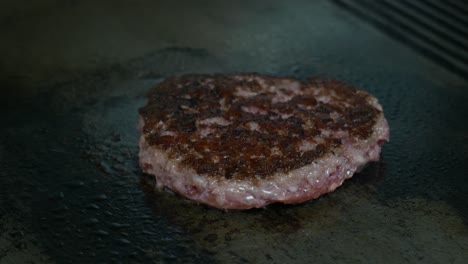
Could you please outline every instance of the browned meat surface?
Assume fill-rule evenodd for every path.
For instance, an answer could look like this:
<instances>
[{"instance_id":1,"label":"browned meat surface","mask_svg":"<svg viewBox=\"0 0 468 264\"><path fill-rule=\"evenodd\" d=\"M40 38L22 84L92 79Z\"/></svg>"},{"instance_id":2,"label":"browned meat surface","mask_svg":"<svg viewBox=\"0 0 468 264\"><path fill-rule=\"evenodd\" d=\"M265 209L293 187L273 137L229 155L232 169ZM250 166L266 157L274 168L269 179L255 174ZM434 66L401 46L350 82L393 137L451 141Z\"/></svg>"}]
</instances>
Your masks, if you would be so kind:
<instances>
[{"instance_id":1,"label":"browned meat surface","mask_svg":"<svg viewBox=\"0 0 468 264\"><path fill-rule=\"evenodd\" d=\"M388 126L378 101L366 92L334 80L313 78L303 82L293 79L253 74L231 75L191 75L168 79L149 92L147 105L140 109L140 128L142 132L140 143L140 163L144 172L155 175L158 188L166 187L193 200L221 208L243 209L264 206L273 202L296 203L315 198L322 194L332 191L369 161L378 160L381 146L389 137Z\"/></svg>"}]
</instances>

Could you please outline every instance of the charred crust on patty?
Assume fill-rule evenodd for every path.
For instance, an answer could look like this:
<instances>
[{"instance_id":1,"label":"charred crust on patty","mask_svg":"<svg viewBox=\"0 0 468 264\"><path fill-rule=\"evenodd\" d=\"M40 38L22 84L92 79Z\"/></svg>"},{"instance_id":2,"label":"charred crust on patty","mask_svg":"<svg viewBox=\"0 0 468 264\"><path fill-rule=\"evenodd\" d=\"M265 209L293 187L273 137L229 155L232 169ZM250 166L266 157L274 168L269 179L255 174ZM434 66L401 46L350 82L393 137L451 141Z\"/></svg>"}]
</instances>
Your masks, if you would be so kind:
<instances>
[{"instance_id":1,"label":"charred crust on patty","mask_svg":"<svg viewBox=\"0 0 468 264\"><path fill-rule=\"evenodd\" d=\"M169 158L179 160L181 165L193 170L198 174L208 177L232 180L249 180L253 182L260 179L266 179L278 173L286 173L311 163L324 156L339 153L344 134L347 140L364 140L372 134L375 123L384 114L371 103L374 98L367 93L354 87L335 80L319 78L312 78L302 81L291 78L277 77L255 74L244 74L232 75L215 74L211 75L189 75L167 79L149 92L147 105L138 110L144 122L143 133L148 145L166 152Z\"/></svg>"}]
</instances>

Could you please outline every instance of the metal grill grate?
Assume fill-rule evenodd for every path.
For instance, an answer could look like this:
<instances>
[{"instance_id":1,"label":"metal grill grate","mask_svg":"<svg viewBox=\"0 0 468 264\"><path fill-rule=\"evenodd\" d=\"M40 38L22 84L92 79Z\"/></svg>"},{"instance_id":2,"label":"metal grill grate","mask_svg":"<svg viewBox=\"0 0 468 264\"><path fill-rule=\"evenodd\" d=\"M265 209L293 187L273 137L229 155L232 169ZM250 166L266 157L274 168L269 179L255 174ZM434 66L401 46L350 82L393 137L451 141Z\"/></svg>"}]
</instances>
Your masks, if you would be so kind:
<instances>
[{"instance_id":1,"label":"metal grill grate","mask_svg":"<svg viewBox=\"0 0 468 264\"><path fill-rule=\"evenodd\" d=\"M374 1L370 0L332 0L336 5L350 12L388 34L392 37L400 41L449 70L463 78L468 80L468 3L463 1L449 0L401 0L397 1L383 0Z\"/></svg>"}]
</instances>

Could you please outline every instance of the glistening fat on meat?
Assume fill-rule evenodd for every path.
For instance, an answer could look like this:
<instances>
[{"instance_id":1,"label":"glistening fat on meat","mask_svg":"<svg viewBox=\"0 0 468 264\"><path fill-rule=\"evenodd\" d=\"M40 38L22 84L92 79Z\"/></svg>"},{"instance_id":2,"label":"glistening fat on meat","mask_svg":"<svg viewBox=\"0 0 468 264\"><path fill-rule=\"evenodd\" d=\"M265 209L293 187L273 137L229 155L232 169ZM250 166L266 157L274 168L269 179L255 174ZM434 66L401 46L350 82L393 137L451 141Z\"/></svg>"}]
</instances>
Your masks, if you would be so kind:
<instances>
[{"instance_id":1,"label":"glistening fat on meat","mask_svg":"<svg viewBox=\"0 0 468 264\"><path fill-rule=\"evenodd\" d=\"M253 74L215 75L189 75L167 79L148 93L148 102L140 111L139 127L141 132L139 157L142 170L146 173L155 175L158 188L168 188L194 201L225 209L245 209L262 207L274 202L298 203L316 198L335 189L367 163L378 160L382 144L389 139L389 128L377 99L363 91L335 80L315 78L301 81L295 79Z\"/></svg>"}]
</instances>

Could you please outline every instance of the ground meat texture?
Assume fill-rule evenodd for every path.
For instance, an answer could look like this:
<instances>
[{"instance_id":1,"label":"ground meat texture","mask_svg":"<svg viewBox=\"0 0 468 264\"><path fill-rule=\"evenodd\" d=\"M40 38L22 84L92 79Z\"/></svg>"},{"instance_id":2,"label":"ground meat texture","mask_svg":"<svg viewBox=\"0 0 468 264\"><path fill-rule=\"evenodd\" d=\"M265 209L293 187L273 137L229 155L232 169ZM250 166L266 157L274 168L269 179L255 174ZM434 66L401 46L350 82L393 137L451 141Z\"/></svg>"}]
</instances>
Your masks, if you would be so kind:
<instances>
[{"instance_id":1,"label":"ground meat texture","mask_svg":"<svg viewBox=\"0 0 468 264\"><path fill-rule=\"evenodd\" d=\"M155 175L158 188L167 188L198 202L225 209L245 209L264 206L272 202L297 203L316 198L322 194L332 191L369 161L378 161L382 144L389 139L389 128L377 99L363 91L335 80L315 78L300 81L295 79L253 74L227 75L216 74L212 75L189 75L167 79L148 93L148 104L139 110L141 135L140 144L140 164L144 172Z\"/></svg>"}]
</instances>

